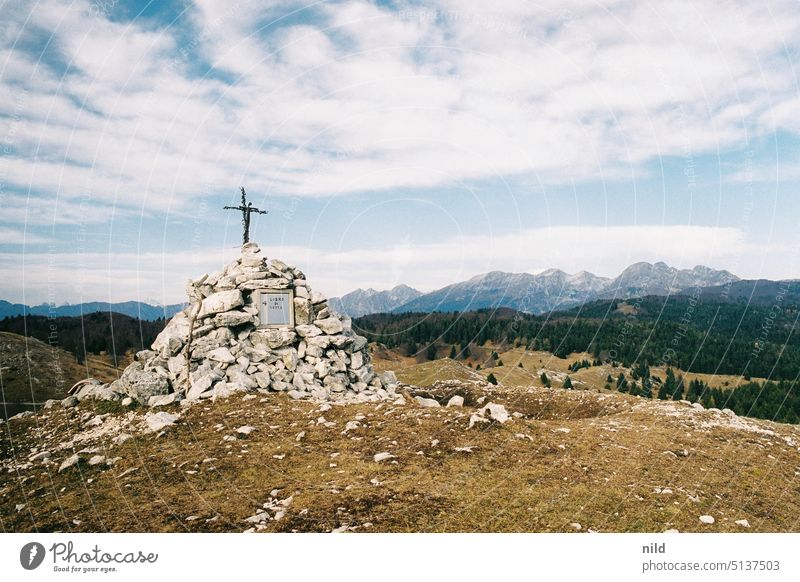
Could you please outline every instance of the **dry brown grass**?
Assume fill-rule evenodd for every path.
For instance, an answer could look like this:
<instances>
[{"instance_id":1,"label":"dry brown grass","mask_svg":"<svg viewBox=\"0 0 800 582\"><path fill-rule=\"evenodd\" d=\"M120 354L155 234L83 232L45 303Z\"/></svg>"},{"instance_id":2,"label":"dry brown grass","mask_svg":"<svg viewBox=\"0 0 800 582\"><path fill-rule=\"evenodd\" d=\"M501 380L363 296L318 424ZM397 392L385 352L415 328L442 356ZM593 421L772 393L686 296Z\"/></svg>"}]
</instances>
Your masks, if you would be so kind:
<instances>
[{"instance_id":1,"label":"dry brown grass","mask_svg":"<svg viewBox=\"0 0 800 582\"><path fill-rule=\"evenodd\" d=\"M108 470L83 465L58 474L58 463L72 451L53 452L55 464L26 463L33 447L48 448L81 430L78 418L99 412L85 403L75 410L53 409L3 425L0 447L5 466L0 479L0 522L4 531L242 531L251 526L245 522L278 489L277 498L294 497L283 520L267 522L265 531L328 531L345 526L354 531L575 531L571 523L580 523L583 531L744 531L733 521L748 518L752 531L798 531L800 515L800 431L794 426L730 418L718 412L700 411L683 404L652 402L619 394L539 388L493 387L453 383L419 392L441 398L460 391L472 405L480 399L502 403L517 416L510 423L466 430L473 407L422 409L414 403L335 406L328 410L278 394L199 404L184 411L178 424L161 436L142 434L120 446L110 447L111 434L82 445L121 459ZM258 428L248 436L225 440L244 424ZM364 414L361 427L343 435L345 424ZM372 456L385 450L397 456L377 464ZM697 518L706 513L717 519L713 526L702 525ZM472 446L472 453L455 450ZM671 494L655 492L669 487Z\"/></svg>"}]
</instances>

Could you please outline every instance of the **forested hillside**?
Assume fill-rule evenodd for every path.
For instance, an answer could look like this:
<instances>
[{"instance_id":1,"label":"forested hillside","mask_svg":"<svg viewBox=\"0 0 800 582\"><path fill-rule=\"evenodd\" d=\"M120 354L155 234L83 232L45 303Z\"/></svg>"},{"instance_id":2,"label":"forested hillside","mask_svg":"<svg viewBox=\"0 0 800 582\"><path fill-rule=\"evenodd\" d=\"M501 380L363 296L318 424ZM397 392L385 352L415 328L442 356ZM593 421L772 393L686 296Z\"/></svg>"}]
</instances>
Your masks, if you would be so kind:
<instances>
[{"instance_id":1,"label":"forested hillside","mask_svg":"<svg viewBox=\"0 0 800 582\"><path fill-rule=\"evenodd\" d=\"M435 341L467 348L470 344L509 343L549 351L560 357L585 351L600 359L617 361L628 368L637 362L647 362L653 365L671 365L686 371L727 374L793 380L800 374L800 339L797 332L798 308L777 302L772 306L699 300L691 296L652 297L642 299L599 301L568 311L539 316L524 314L507 309L470 312L422 314L381 314L362 317L354 321L354 326L374 341L411 351L421 349Z\"/></svg>"},{"instance_id":2,"label":"forested hillside","mask_svg":"<svg viewBox=\"0 0 800 582\"><path fill-rule=\"evenodd\" d=\"M151 321L140 320L118 313L98 312L79 317L13 316L0 320L0 330L35 338L55 347L59 347L74 354L79 362L83 362L87 354L105 352L112 356L120 356L130 349L137 351L148 348L165 325L164 318Z\"/></svg>"}]
</instances>

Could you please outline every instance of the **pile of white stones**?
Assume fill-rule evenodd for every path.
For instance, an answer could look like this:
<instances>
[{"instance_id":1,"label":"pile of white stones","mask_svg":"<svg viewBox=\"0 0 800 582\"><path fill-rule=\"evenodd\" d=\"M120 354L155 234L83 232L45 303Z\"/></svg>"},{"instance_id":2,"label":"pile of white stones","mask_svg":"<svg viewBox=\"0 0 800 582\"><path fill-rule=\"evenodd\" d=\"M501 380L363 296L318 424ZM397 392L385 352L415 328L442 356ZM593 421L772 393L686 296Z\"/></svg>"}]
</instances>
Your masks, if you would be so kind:
<instances>
[{"instance_id":1,"label":"pile of white stones","mask_svg":"<svg viewBox=\"0 0 800 582\"><path fill-rule=\"evenodd\" d=\"M125 401L135 400L141 404L159 406L179 401L226 397L236 392L251 391L286 391L294 398L312 398L316 400L365 402L397 398L395 376L390 371L377 376L371 367L366 338L353 333L350 319L333 313L323 295L311 289L301 271L277 259L266 260L255 243L243 245L240 258L226 266L222 273L203 276L187 283L188 307L173 317L148 350L138 352L133 363L126 368L119 379L110 384L84 383L71 398L78 401L88 398ZM294 290L295 327L259 328L255 290L290 289Z\"/></svg>"}]
</instances>

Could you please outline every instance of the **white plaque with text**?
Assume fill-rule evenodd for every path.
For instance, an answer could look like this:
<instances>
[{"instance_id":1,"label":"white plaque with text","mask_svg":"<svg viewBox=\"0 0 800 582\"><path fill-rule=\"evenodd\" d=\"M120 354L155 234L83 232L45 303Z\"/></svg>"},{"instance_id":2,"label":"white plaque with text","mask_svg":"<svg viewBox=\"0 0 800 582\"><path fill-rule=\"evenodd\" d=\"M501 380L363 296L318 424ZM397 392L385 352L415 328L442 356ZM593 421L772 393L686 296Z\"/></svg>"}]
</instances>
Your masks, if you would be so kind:
<instances>
[{"instance_id":1,"label":"white plaque with text","mask_svg":"<svg viewBox=\"0 0 800 582\"><path fill-rule=\"evenodd\" d=\"M257 296L259 315L259 327L265 327L269 328L278 327L294 327L293 296L293 290L260 290Z\"/></svg>"}]
</instances>

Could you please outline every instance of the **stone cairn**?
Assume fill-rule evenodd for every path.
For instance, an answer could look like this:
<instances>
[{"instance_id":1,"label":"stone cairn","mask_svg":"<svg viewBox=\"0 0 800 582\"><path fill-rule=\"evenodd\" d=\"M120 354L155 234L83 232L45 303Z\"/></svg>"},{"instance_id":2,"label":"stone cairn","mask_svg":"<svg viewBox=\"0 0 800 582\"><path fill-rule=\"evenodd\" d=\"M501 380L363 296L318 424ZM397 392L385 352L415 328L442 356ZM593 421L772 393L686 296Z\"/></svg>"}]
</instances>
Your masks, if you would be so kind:
<instances>
[{"instance_id":1,"label":"stone cairn","mask_svg":"<svg viewBox=\"0 0 800 582\"><path fill-rule=\"evenodd\" d=\"M243 244L240 258L226 266L222 272L187 282L188 307L173 317L148 350L140 351L118 380L110 384L81 383L73 397L78 400L94 398L161 406L181 401L227 397L234 393L260 390L286 392L294 399L308 398L328 401L363 402L403 398L395 392L397 383L392 371L376 376L371 365L366 338L353 333L350 319L333 313L323 295L311 289L301 271L277 259L266 260L256 243ZM258 328L258 308L254 291L293 289L295 327Z\"/></svg>"}]
</instances>

